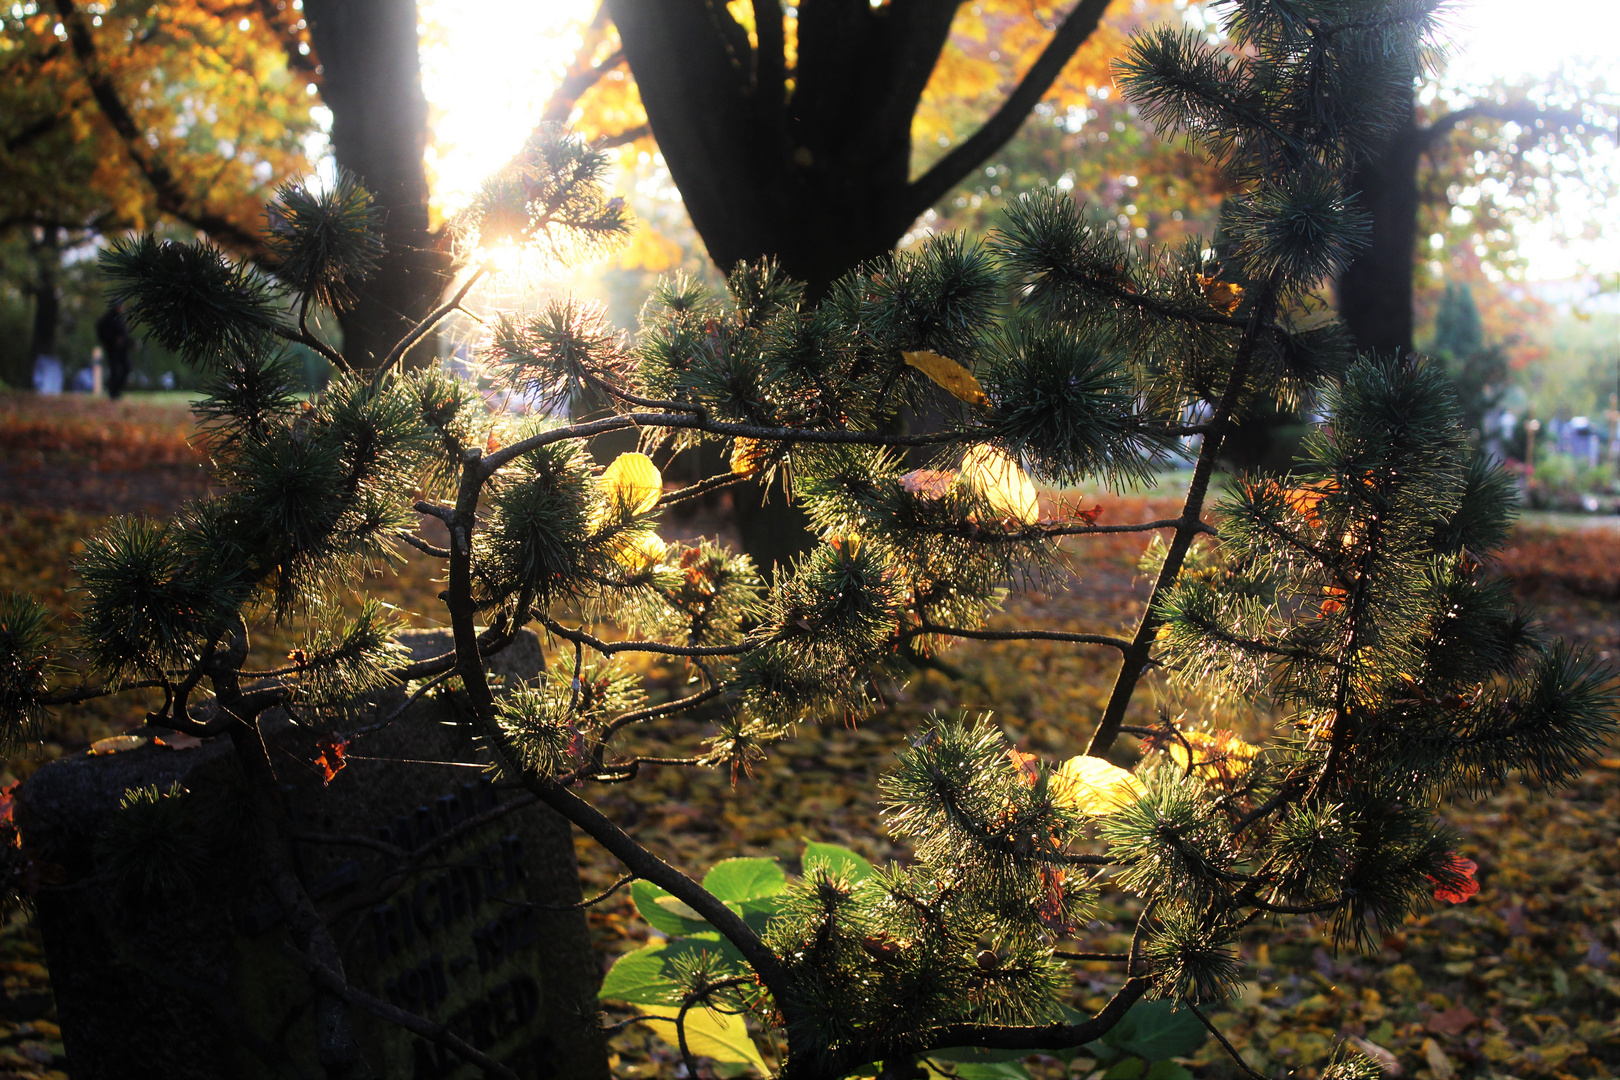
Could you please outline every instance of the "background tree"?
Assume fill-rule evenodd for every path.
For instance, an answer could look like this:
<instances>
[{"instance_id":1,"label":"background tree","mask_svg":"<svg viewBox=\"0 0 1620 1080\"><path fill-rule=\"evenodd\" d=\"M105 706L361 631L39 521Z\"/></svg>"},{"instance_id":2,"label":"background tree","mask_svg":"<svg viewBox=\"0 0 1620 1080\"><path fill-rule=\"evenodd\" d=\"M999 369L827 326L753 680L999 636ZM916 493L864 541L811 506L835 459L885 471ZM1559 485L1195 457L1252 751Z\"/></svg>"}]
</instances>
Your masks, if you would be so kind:
<instances>
[{"instance_id":1,"label":"background tree","mask_svg":"<svg viewBox=\"0 0 1620 1080\"><path fill-rule=\"evenodd\" d=\"M30 238L33 322L31 355L15 357L3 376L14 385L27 385L32 355L56 352L61 253L95 237L169 221L196 228L243 255L262 252L258 232L264 202L281 178L306 171L305 140L313 131L309 97L276 38L251 7L195 0L175 4L113 3L91 13L65 0L54 4L17 4L0 12L0 166L8 180L0 196L0 239L20 234Z\"/></svg>"},{"instance_id":2,"label":"background tree","mask_svg":"<svg viewBox=\"0 0 1620 1080\"><path fill-rule=\"evenodd\" d=\"M1600 75L1585 73L1536 85L1497 85L1466 94L1413 93L1409 116L1377 153L1358 166L1354 189L1373 221L1371 245L1354 260L1337 282L1338 310L1360 348L1411 350L1414 342L1414 281L1423 257L1419 242L1438 235L1477 258L1514 249L1510 228L1555 205L1558 192L1578 185L1600 195L1614 184L1599 163L1606 148L1613 148L1616 114ZM1464 191L1471 196L1468 207L1461 202Z\"/></svg>"},{"instance_id":3,"label":"background tree","mask_svg":"<svg viewBox=\"0 0 1620 1080\"><path fill-rule=\"evenodd\" d=\"M284 191L272 215L280 281L275 286L205 247L143 239L118 246L107 261L140 322L211 370L216 388L204 406L226 490L168 524L118 521L87 545L79 648L104 682L52 688L53 636L33 602L8 596L0 622L0 705L18 735L53 704L155 684L167 691L150 724L233 739L268 843L288 833L257 718L287 702L339 740L348 714L330 707L393 679L454 695L498 768L615 855L638 882L638 905L688 939L621 958L605 994L669 1016L690 1073L703 1014L742 1014L776 1044L782 1076L820 1080L984 1048L1063 1051L1103 1037L1148 994L1201 1011L1233 992L1235 933L1269 914L1322 914L1343 946L1376 947L1383 931L1430 897L1460 903L1476 886L1433 811L1452 792L1493 790L1519 769L1535 784L1567 781L1615 726L1609 672L1534 634L1477 562L1505 538L1509 484L1468 449L1445 378L1429 366L1392 356L1353 363L1339 327L1299 321L1296 307L1365 243L1366 224L1343 185L1414 73L1430 10L1403 0L1247 0L1228 9L1238 54L1169 28L1134 41L1119 80L1153 122L1185 131L1217 161L1235 192L1221 261L1198 242L1148 252L1050 190L1021 201L989 248L945 236L842 277L817 306L771 264L738 267L723 298L676 280L655 295L630 352L587 306L559 298L536 316L496 318L486 359L511 387L556 400L590 385L621 405L610 417L561 425L490 413L484 398L435 370L400 371L409 336L377 370L345 369L312 409L293 401L273 341L300 337L274 291L341 304L377 257L373 207L359 186ZM1055 767L1016 750L989 722L942 718L917 734L885 782L892 830L913 843L915 861L873 871L812 850L794 883L762 859L712 868L700 885L593 807L591 790L660 767L757 768L799 722L860 716L903 648L932 653L961 637L1049 638L1120 653L1118 677L1085 751ZM1154 585L1133 637L982 628L1009 584L1055 580L1062 538L1121 531L1161 534ZM623 209L597 186L606 160L577 142L548 135L488 185L460 225L478 243L598 244L624 232ZM825 542L766 584L748 560L706 541L668 546L653 532L659 509L776 468L792 468ZM379 607L340 622L332 592L399 542L443 564L454 653L401 668ZM1326 419L1295 478L1240 480L1205 523L1221 442L1259 406L1319 389ZM1040 501L1029 474L1054 485L1142 474L1173 439L1193 434L1201 446L1179 517L1113 525ZM1284 735L1261 747L1224 732L1125 725L1126 710L1155 666L1184 685L1278 712ZM328 1075L359 1072L343 1009L371 1000L343 982L337 938L287 874L288 923L316 981ZM599 472L582 447L595 434L641 430L649 448L720 441L732 468L673 492L645 454L625 453ZM1103 870L1144 897L1128 952L1098 956L1063 951ZM313 617L311 645L291 670L244 672L251 613ZM562 643L539 683L492 687L483 655L532 621ZM687 661L691 692L652 705L612 658L639 651ZM1090 1018L1065 1013L1066 963L1115 964L1118 992ZM684 715L712 725L705 754L668 754L664 727ZM1107 760L1123 733L1146 739L1147 757L1134 774ZM411 532L405 502L416 512L447 527L447 548ZM931 430L893 434L901 410L930 415L943 418ZM907 469L899 449L937 447L936 468ZM1324 1073L1335 1080L1374 1075L1368 1062L1339 1061ZM501 1067L439 1040L496 1076Z\"/></svg>"}]
</instances>

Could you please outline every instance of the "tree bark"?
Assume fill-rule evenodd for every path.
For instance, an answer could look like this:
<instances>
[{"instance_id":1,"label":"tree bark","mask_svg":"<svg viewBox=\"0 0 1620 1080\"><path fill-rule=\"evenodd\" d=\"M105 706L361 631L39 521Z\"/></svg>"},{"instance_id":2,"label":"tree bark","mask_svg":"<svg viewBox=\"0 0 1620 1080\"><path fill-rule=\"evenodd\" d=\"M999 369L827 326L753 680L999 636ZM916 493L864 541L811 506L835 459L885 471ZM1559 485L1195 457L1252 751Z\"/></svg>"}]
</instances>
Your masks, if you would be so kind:
<instances>
[{"instance_id":1,"label":"tree bark","mask_svg":"<svg viewBox=\"0 0 1620 1080\"><path fill-rule=\"evenodd\" d=\"M843 272L890 251L922 212L1009 140L1099 20L1109 0L1077 0L1022 83L979 132L916 182L910 178L912 118L948 36L960 0L896 0L875 6L867 0L804 0L797 9L797 62L791 73L784 64L784 14L777 0L754 0L757 46L720 0L606 0L656 139L692 221L716 264L727 270L738 263L772 256L816 298Z\"/></svg>"},{"instance_id":2,"label":"tree bark","mask_svg":"<svg viewBox=\"0 0 1620 1080\"><path fill-rule=\"evenodd\" d=\"M452 263L441 238L429 229L428 188L424 158L427 137L427 107L420 76L416 0L306 0L305 9L316 54L322 67L322 100L333 113L332 141L337 165L361 178L384 215L382 232L387 251L377 272L359 290L356 305L339 315L345 359L357 367L375 366L403 336L435 306L448 280ZM406 362L431 360L435 343L431 336L413 349Z\"/></svg>"},{"instance_id":3,"label":"tree bark","mask_svg":"<svg viewBox=\"0 0 1620 1080\"><path fill-rule=\"evenodd\" d=\"M1359 163L1352 173L1351 189L1372 220L1370 245L1353 260L1340 277L1337 286L1339 315L1360 351L1410 351L1414 346L1413 281L1419 211L1418 166L1429 132L1418 125L1414 111L1408 107L1405 119L1376 155Z\"/></svg>"},{"instance_id":4,"label":"tree bark","mask_svg":"<svg viewBox=\"0 0 1620 1080\"><path fill-rule=\"evenodd\" d=\"M61 231L59 225L42 225L35 240L30 246L35 263L35 279L31 289L34 305L29 355L31 372L32 361L38 357L55 355L60 314L60 298L58 284L61 261Z\"/></svg>"}]
</instances>

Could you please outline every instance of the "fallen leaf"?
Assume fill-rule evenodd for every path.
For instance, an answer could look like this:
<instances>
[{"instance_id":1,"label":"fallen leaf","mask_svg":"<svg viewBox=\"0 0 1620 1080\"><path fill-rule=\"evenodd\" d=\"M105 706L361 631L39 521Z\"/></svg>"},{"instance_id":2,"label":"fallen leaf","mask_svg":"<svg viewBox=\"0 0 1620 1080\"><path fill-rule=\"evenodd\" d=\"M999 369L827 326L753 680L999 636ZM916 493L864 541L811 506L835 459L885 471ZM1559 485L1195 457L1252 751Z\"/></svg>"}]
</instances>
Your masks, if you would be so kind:
<instances>
[{"instance_id":1,"label":"fallen leaf","mask_svg":"<svg viewBox=\"0 0 1620 1080\"><path fill-rule=\"evenodd\" d=\"M1143 783L1131 773L1098 757L1081 755L1064 762L1053 775L1051 785L1055 803L1097 816L1112 813L1137 801L1146 792Z\"/></svg>"},{"instance_id":2,"label":"fallen leaf","mask_svg":"<svg viewBox=\"0 0 1620 1080\"><path fill-rule=\"evenodd\" d=\"M610 502L625 508L632 515L643 514L653 509L662 495L662 475L649 457L638 452L628 452L619 455L603 472L600 483Z\"/></svg>"},{"instance_id":3,"label":"fallen leaf","mask_svg":"<svg viewBox=\"0 0 1620 1080\"><path fill-rule=\"evenodd\" d=\"M1440 869L1443 876L1425 875L1436 887L1433 894L1436 898L1453 904L1462 903L1479 892L1480 886L1474 875L1478 868L1476 863L1453 852L1448 854Z\"/></svg>"},{"instance_id":4,"label":"fallen leaf","mask_svg":"<svg viewBox=\"0 0 1620 1080\"><path fill-rule=\"evenodd\" d=\"M20 781L0 789L0 824L10 824L14 821L15 801L15 792L20 785Z\"/></svg>"},{"instance_id":5,"label":"fallen leaf","mask_svg":"<svg viewBox=\"0 0 1620 1080\"><path fill-rule=\"evenodd\" d=\"M1011 747L1008 751L1008 756L1020 778L1027 786L1033 786L1037 783L1040 773L1040 764L1037 755L1023 753Z\"/></svg>"},{"instance_id":6,"label":"fallen leaf","mask_svg":"<svg viewBox=\"0 0 1620 1080\"><path fill-rule=\"evenodd\" d=\"M1434 1039L1425 1039L1422 1045L1422 1053L1434 1075L1436 1080L1451 1080L1456 1074L1456 1068Z\"/></svg>"},{"instance_id":7,"label":"fallen leaf","mask_svg":"<svg viewBox=\"0 0 1620 1080\"><path fill-rule=\"evenodd\" d=\"M922 372L931 380L960 400L970 404L982 406L988 404L988 400L976 378L964 367L956 361L931 351L922 350L901 352L906 364Z\"/></svg>"},{"instance_id":8,"label":"fallen leaf","mask_svg":"<svg viewBox=\"0 0 1620 1080\"><path fill-rule=\"evenodd\" d=\"M175 732L168 735L154 737L153 741L158 745L174 750L186 750L198 748L204 744L202 739L192 735L180 732Z\"/></svg>"},{"instance_id":9,"label":"fallen leaf","mask_svg":"<svg viewBox=\"0 0 1620 1080\"><path fill-rule=\"evenodd\" d=\"M1436 1034L1449 1035L1459 1034L1477 1021L1476 1015L1465 1005L1458 1005L1430 1016L1425 1025L1428 1030Z\"/></svg>"},{"instance_id":10,"label":"fallen leaf","mask_svg":"<svg viewBox=\"0 0 1620 1080\"><path fill-rule=\"evenodd\" d=\"M662 562L667 552L667 546L656 534L643 533L630 537L621 537L613 546L613 557L620 565L633 574L644 573Z\"/></svg>"},{"instance_id":11,"label":"fallen leaf","mask_svg":"<svg viewBox=\"0 0 1620 1080\"><path fill-rule=\"evenodd\" d=\"M150 741L148 737L143 735L126 734L104 738L96 741L91 744L89 751L90 755L107 755L134 750L146 745Z\"/></svg>"},{"instance_id":12,"label":"fallen leaf","mask_svg":"<svg viewBox=\"0 0 1620 1080\"><path fill-rule=\"evenodd\" d=\"M970 449L964 457L959 478L981 493L1001 516L1028 525L1040 520L1038 496L1033 483L1013 459L998 449L987 445L979 445Z\"/></svg>"},{"instance_id":13,"label":"fallen leaf","mask_svg":"<svg viewBox=\"0 0 1620 1080\"><path fill-rule=\"evenodd\" d=\"M1403 1069L1396 1055L1387 1049L1362 1037L1351 1036L1346 1041L1363 1055L1378 1065L1386 1077L1397 1078L1403 1076Z\"/></svg>"},{"instance_id":14,"label":"fallen leaf","mask_svg":"<svg viewBox=\"0 0 1620 1080\"><path fill-rule=\"evenodd\" d=\"M1162 750L1183 770L1206 768L1225 781L1236 779L1248 771L1251 761L1261 752L1259 747L1245 741L1229 730L1221 730L1211 734L1195 731L1186 731L1162 737Z\"/></svg>"}]
</instances>

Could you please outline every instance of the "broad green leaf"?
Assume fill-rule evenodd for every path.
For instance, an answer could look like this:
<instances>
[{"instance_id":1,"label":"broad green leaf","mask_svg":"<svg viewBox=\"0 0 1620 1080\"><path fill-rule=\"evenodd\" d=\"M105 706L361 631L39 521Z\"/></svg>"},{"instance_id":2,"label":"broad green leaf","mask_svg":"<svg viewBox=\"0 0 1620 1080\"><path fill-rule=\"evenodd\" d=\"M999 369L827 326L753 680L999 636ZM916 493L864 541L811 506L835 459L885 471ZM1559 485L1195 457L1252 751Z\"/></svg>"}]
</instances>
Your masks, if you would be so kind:
<instances>
[{"instance_id":1,"label":"broad green leaf","mask_svg":"<svg viewBox=\"0 0 1620 1080\"><path fill-rule=\"evenodd\" d=\"M1184 1067L1171 1060L1161 1060L1154 1063L1149 1069L1144 1080L1193 1080L1192 1074Z\"/></svg>"},{"instance_id":2,"label":"broad green leaf","mask_svg":"<svg viewBox=\"0 0 1620 1080\"><path fill-rule=\"evenodd\" d=\"M949 1063L972 1063L976 1064L1018 1062L1029 1056L1030 1050L991 1049L978 1047L953 1047L930 1052L927 1056L931 1060Z\"/></svg>"},{"instance_id":3,"label":"broad green leaf","mask_svg":"<svg viewBox=\"0 0 1620 1080\"><path fill-rule=\"evenodd\" d=\"M814 859L820 859L826 862L833 873L841 873L853 882L861 881L871 877L874 871L872 864L853 851L839 846L814 842L807 842L802 858L803 863L807 864Z\"/></svg>"},{"instance_id":4,"label":"broad green leaf","mask_svg":"<svg viewBox=\"0 0 1620 1080\"><path fill-rule=\"evenodd\" d=\"M1112 1066L1103 1075L1102 1080L1140 1080L1143 1076L1145 1065L1144 1061L1138 1057L1132 1056L1125 1058Z\"/></svg>"},{"instance_id":5,"label":"broad green leaf","mask_svg":"<svg viewBox=\"0 0 1620 1080\"><path fill-rule=\"evenodd\" d=\"M681 991L677 984L665 974L667 944L659 943L644 947L619 957L605 977L599 992L600 999L646 1005L663 1004L680 997Z\"/></svg>"},{"instance_id":6,"label":"broad green leaf","mask_svg":"<svg viewBox=\"0 0 1620 1080\"><path fill-rule=\"evenodd\" d=\"M688 1047L693 1054L711 1058L718 1062L746 1064L758 1069L762 1075L769 1076L769 1070L747 1030L742 1017L715 1012L698 1006L688 1010L684 1022ZM640 1011L662 1019L645 1021L657 1034L672 1046L679 1046L675 1020L681 1010L676 1005L646 1005Z\"/></svg>"},{"instance_id":7,"label":"broad green leaf","mask_svg":"<svg viewBox=\"0 0 1620 1080\"><path fill-rule=\"evenodd\" d=\"M721 900L730 904L742 905L747 902L775 896L786 887L786 876L774 859L762 858L734 858L722 861L709 870L702 882L704 888Z\"/></svg>"},{"instance_id":8,"label":"broad green leaf","mask_svg":"<svg viewBox=\"0 0 1620 1080\"><path fill-rule=\"evenodd\" d=\"M1177 1009L1169 1001L1140 1001L1131 1008L1114 1028L1100 1038L1102 1042L1121 1051L1141 1056L1151 1062L1187 1055L1198 1048L1207 1038L1207 1031L1189 1009Z\"/></svg>"},{"instance_id":9,"label":"broad green leaf","mask_svg":"<svg viewBox=\"0 0 1620 1080\"><path fill-rule=\"evenodd\" d=\"M639 914L655 928L670 936L680 936L714 930L711 926L688 907L660 887L644 880L638 880L632 886L632 898Z\"/></svg>"},{"instance_id":10,"label":"broad green leaf","mask_svg":"<svg viewBox=\"0 0 1620 1080\"><path fill-rule=\"evenodd\" d=\"M932 1059L926 1062L930 1079L956 1077L962 1080L1032 1080L1031 1074L1020 1061L985 1062L958 1062L946 1060L937 1054L929 1056L948 1066L948 1072L937 1068Z\"/></svg>"}]
</instances>

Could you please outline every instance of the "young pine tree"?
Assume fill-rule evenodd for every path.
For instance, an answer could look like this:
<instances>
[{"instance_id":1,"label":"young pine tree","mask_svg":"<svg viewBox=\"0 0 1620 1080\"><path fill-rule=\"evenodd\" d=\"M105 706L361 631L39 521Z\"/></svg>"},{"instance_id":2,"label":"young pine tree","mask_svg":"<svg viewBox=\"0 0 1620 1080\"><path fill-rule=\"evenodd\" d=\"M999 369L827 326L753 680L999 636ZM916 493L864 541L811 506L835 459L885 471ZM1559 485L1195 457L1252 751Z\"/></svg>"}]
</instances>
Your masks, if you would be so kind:
<instances>
[{"instance_id":1,"label":"young pine tree","mask_svg":"<svg viewBox=\"0 0 1620 1080\"><path fill-rule=\"evenodd\" d=\"M343 704L394 681L455 696L500 774L525 786L624 863L641 913L674 939L619 959L602 996L668 1020L692 1076L724 1016L745 1021L785 1078L900 1075L981 1049L1061 1052L1095 1042L1157 998L1198 1019L1232 992L1237 932L1268 915L1323 914L1344 947L1362 947L1430 898L1461 899L1474 886L1436 814L1451 793L1566 781L1614 727L1609 674L1538 634L1481 565L1508 528L1510 486L1469 450L1444 376L1408 358L1355 357L1313 296L1364 240L1366 220L1344 193L1345 170L1377 137L1418 69L1433 5L1412 0L1235 0L1220 5L1232 48L1168 30L1134 40L1117 77L1144 115L1202 146L1238 192L1221 260L1198 245L1144 252L1052 191L1026 195L988 246L944 236L848 275L815 307L770 265L739 268L720 297L681 279L660 288L629 348L573 300L493 319L483 358L497 383L561 403L591 389L614 407L567 423L491 414L481 393L437 371L396 371L410 337L375 371L340 371L310 409L294 401L278 340L306 340L309 309L342 304L376 257L368 196L345 181L323 196L289 188L270 212L279 263L267 272L234 265L206 247L141 240L117 247L106 262L136 321L210 371L214 389L201 407L224 492L167 523L120 521L92 540L80 568L86 597L76 642L59 644L37 606L13 596L0 616L0 702L12 735L25 738L53 705L145 685L165 691L151 725L231 738L242 758L258 826L272 848L286 839L258 721L274 708L342 730ZM1058 765L1017 752L987 721L944 717L917 731L884 782L890 831L912 846L911 862L874 868L838 849L811 847L795 880L767 860L729 860L694 881L593 807L592 792L657 765L757 769L798 724L859 717L876 685L961 638L1051 638L1119 653L1118 676L1103 714L1074 720L1086 751ZM488 186L463 223L469 251L517 241L563 251L612 239L625 221L599 188L602 156L559 134L539 140ZM1119 530L1154 535L1155 586L1132 635L983 629L1007 587L1060 580L1062 541ZM773 471L786 473L825 542L771 578L712 542L666 544L655 533L662 508ZM453 654L405 667L380 607L337 625L333 591L405 547L444 566ZM1132 481L1187 436L1200 446L1180 516L1115 526L1044 516L1032 482ZM1145 899L1109 1003L1093 1016L1072 1009L1069 940L1106 874ZM1310 400L1327 417L1287 479L1234 479L1218 506L1209 495L1223 438L1257 413ZM1173 725L1127 729L1126 710L1150 666L1198 692L1273 711L1282 734L1264 746ZM583 450L589 437L634 427L648 453L726 444L732 470L668 492L650 456L626 454L600 470ZM251 618L311 623L303 662L280 673L243 672ZM494 686L481 657L531 623L557 645L535 685ZM341 978L340 935L287 875L295 947ZM332 1076L361 1074L344 1011L365 993L322 986L323 1060ZM683 658L694 689L658 703L612 660L633 651ZM671 716L710 724L707 755L677 762L656 751ZM59 689L52 658L71 647L100 681ZM1147 753L1133 773L1104 759L1123 733L1142 737ZM414 535L412 513L445 523L447 549ZM896 435L905 414L943 417L936 429ZM1347 1058L1326 1075L1371 1076L1370 1063ZM931 451L930 468L907 468L902 452Z\"/></svg>"}]
</instances>

